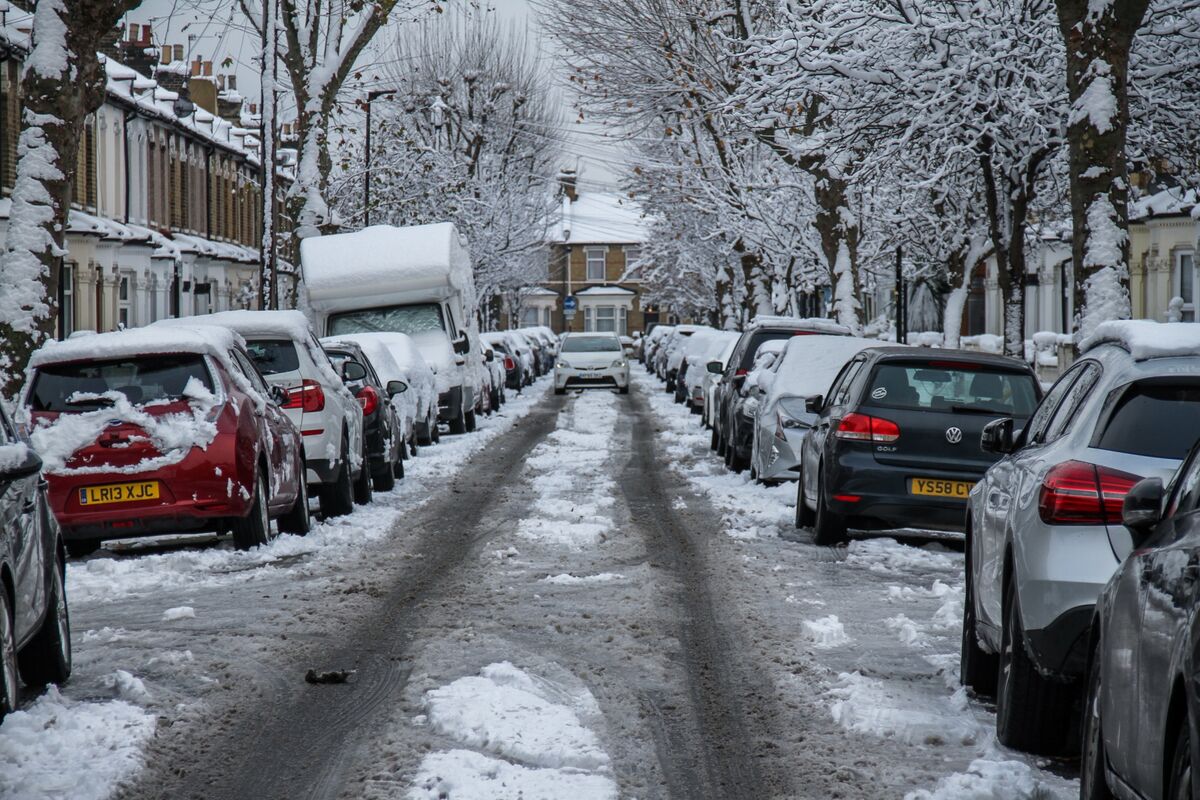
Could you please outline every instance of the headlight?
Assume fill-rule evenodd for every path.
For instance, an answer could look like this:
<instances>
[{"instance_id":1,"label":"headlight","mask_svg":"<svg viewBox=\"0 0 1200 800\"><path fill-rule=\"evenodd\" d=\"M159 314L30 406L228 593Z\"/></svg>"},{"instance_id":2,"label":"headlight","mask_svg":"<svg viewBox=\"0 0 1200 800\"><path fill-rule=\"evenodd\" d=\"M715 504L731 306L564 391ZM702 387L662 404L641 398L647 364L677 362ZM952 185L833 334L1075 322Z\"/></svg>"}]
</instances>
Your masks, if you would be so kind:
<instances>
[{"instance_id":1,"label":"headlight","mask_svg":"<svg viewBox=\"0 0 1200 800\"><path fill-rule=\"evenodd\" d=\"M612 363L611 368L614 368L618 369L626 367L626 361L622 359L618 359Z\"/></svg>"},{"instance_id":2,"label":"headlight","mask_svg":"<svg viewBox=\"0 0 1200 800\"><path fill-rule=\"evenodd\" d=\"M559 360L556 364L556 368L565 369L571 369L570 364L563 360Z\"/></svg>"}]
</instances>

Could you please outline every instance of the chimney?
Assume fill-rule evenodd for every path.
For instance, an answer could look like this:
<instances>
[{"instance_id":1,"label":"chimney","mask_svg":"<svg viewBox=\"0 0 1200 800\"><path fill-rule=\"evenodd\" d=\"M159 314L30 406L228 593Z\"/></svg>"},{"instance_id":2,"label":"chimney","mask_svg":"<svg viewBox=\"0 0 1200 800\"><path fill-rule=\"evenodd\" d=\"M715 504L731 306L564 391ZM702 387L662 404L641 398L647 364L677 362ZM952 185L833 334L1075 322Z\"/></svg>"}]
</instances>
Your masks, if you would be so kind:
<instances>
[{"instance_id":1,"label":"chimney","mask_svg":"<svg viewBox=\"0 0 1200 800\"><path fill-rule=\"evenodd\" d=\"M201 75L202 63L199 57L196 57L190 66L190 73L191 77L197 77Z\"/></svg>"},{"instance_id":2,"label":"chimney","mask_svg":"<svg viewBox=\"0 0 1200 800\"><path fill-rule=\"evenodd\" d=\"M572 202L574 202L578 199L577 188L577 175L574 169L565 168L559 171L558 178L561 192Z\"/></svg>"},{"instance_id":3,"label":"chimney","mask_svg":"<svg viewBox=\"0 0 1200 800\"><path fill-rule=\"evenodd\" d=\"M235 74L229 74L227 77L227 88L231 91L237 91L237 79Z\"/></svg>"},{"instance_id":4,"label":"chimney","mask_svg":"<svg viewBox=\"0 0 1200 800\"><path fill-rule=\"evenodd\" d=\"M119 25L112 27L100 40L98 50L104 55L117 61L121 60L120 47L122 40L123 27Z\"/></svg>"},{"instance_id":5,"label":"chimney","mask_svg":"<svg viewBox=\"0 0 1200 800\"><path fill-rule=\"evenodd\" d=\"M212 61L204 61L202 67L203 71L202 72L203 76L210 79L213 75L213 66Z\"/></svg>"},{"instance_id":6,"label":"chimney","mask_svg":"<svg viewBox=\"0 0 1200 800\"><path fill-rule=\"evenodd\" d=\"M160 57L157 50L152 46L151 29L149 25L129 24L127 38L120 42L118 60L125 65L146 76L153 74L153 68L157 60L166 63L169 55L165 49Z\"/></svg>"},{"instance_id":7,"label":"chimney","mask_svg":"<svg viewBox=\"0 0 1200 800\"><path fill-rule=\"evenodd\" d=\"M184 48L182 44L176 44L172 46L173 55L172 60L175 61L184 61Z\"/></svg>"}]
</instances>

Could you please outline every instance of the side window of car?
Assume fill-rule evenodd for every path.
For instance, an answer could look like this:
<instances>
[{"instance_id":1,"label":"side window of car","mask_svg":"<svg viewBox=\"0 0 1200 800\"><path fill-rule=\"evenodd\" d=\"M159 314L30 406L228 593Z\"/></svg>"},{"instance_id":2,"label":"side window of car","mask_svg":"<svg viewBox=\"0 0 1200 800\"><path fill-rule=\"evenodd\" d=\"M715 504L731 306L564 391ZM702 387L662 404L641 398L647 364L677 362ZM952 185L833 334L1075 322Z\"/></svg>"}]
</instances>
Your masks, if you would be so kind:
<instances>
[{"instance_id":1,"label":"side window of car","mask_svg":"<svg viewBox=\"0 0 1200 800\"><path fill-rule=\"evenodd\" d=\"M269 391L264 380L258 371L247 357L239 351L235 350L232 353L235 365L240 368L242 372L251 385L265 397L269 396Z\"/></svg>"},{"instance_id":2,"label":"side window of car","mask_svg":"<svg viewBox=\"0 0 1200 800\"><path fill-rule=\"evenodd\" d=\"M1200 451L1193 451L1190 459L1182 468L1178 482L1173 492L1167 508L1167 516L1172 517L1187 514L1197 510L1200 500Z\"/></svg>"},{"instance_id":3,"label":"side window of car","mask_svg":"<svg viewBox=\"0 0 1200 800\"><path fill-rule=\"evenodd\" d=\"M864 363L863 359L859 358L854 360L847 365L831 387L827 406L836 406L845 404L849 399L851 387L855 379L861 371Z\"/></svg>"},{"instance_id":4,"label":"side window of car","mask_svg":"<svg viewBox=\"0 0 1200 800\"><path fill-rule=\"evenodd\" d=\"M1032 444L1043 442L1046 431L1054 414L1063 398L1078 378L1081 372L1081 368L1073 368L1063 375L1043 398L1029 422L1024 437L1025 441Z\"/></svg>"},{"instance_id":5,"label":"side window of car","mask_svg":"<svg viewBox=\"0 0 1200 800\"><path fill-rule=\"evenodd\" d=\"M1093 363L1086 363L1079 368L1079 376L1068 389L1048 425L1042 440L1047 443L1055 441L1070 429L1071 425L1078 417L1078 411L1097 383L1101 373L1100 365Z\"/></svg>"}]
</instances>

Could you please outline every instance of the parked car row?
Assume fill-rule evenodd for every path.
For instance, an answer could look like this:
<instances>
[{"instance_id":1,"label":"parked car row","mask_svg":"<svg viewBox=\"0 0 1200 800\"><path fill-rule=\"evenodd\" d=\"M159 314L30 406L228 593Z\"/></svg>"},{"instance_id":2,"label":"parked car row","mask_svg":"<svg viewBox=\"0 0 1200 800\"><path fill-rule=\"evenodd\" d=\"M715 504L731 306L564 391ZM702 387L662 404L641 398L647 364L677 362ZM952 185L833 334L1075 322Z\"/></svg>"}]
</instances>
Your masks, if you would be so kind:
<instances>
[{"instance_id":1,"label":"parked car row","mask_svg":"<svg viewBox=\"0 0 1200 800\"><path fill-rule=\"evenodd\" d=\"M1189 326L1140 321L1103 323L1081 346L1078 360L1044 393L1027 364L1015 359L962 351L900 347L812 329L802 320L755 320L736 340L694 326L683 335L658 325L642 341L641 358L647 369L688 387L675 398L698 409L727 465L765 482L797 481L796 526L811 529L816 544L836 544L855 531L913 529L965 534L966 572L960 679L975 694L995 698L999 743L1043 756L1082 753L1081 797L1190 798L1200 796L1199 684L1200 592L1200 332ZM704 377L692 372L703 360Z\"/></svg>"}]
</instances>

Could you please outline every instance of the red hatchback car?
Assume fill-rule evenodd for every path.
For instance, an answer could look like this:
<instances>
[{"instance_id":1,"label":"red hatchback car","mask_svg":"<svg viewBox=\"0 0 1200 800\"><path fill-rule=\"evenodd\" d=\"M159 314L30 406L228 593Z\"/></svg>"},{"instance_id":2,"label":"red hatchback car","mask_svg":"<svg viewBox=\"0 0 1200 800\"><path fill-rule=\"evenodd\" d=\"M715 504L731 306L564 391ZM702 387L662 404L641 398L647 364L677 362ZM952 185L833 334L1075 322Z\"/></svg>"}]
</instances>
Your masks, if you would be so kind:
<instances>
[{"instance_id":1,"label":"red hatchback car","mask_svg":"<svg viewBox=\"0 0 1200 800\"><path fill-rule=\"evenodd\" d=\"M96 550L103 540L181 532L232 531L237 548L244 549L269 541L271 518L278 518L280 531L305 534L310 525L302 443L299 432L278 406L280 395L269 389L246 354L240 336L226 329L200 326L140 329L88 335L48 344L33 355L22 400L32 441L43 457L53 507L71 555L81 556Z\"/></svg>"}]
</instances>

